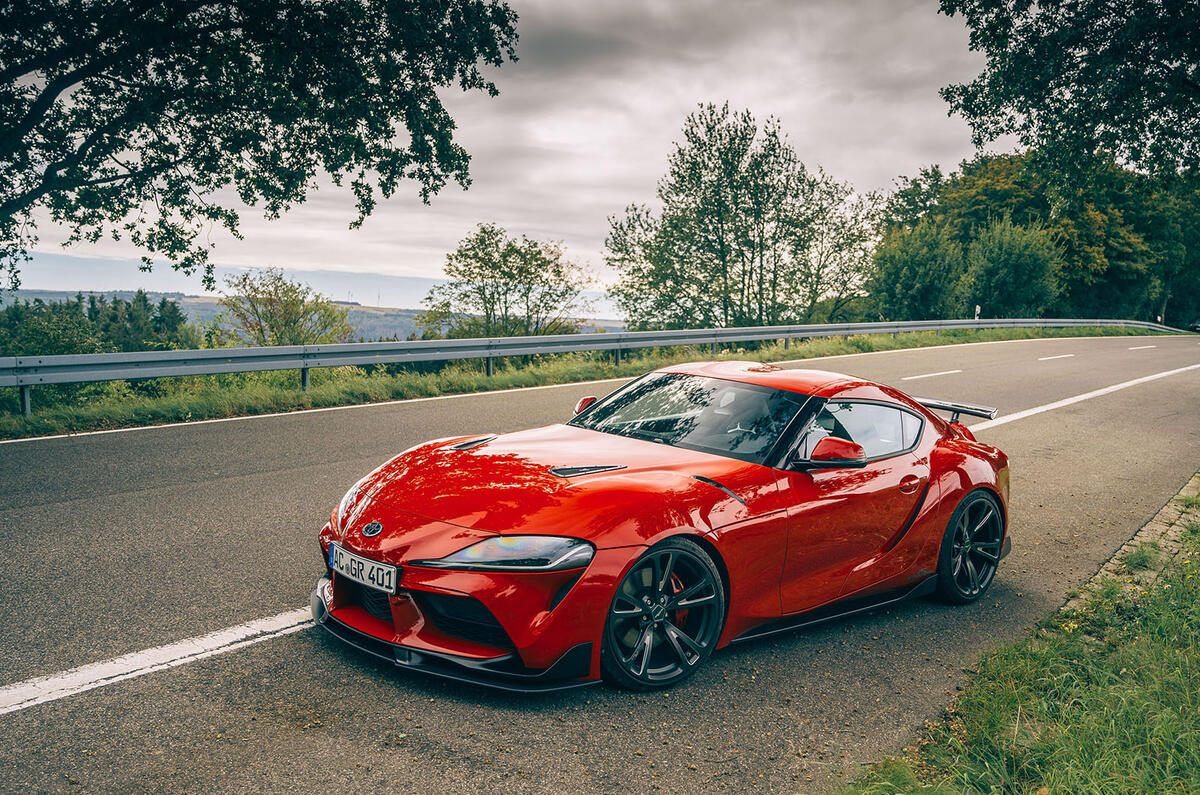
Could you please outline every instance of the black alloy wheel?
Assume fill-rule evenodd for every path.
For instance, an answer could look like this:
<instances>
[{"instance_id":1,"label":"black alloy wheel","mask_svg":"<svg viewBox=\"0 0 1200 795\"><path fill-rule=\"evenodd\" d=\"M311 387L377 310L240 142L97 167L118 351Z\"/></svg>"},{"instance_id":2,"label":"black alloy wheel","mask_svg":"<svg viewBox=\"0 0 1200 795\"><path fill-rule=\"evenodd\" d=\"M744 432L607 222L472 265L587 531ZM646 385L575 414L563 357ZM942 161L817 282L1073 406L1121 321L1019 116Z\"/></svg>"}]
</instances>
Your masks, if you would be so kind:
<instances>
[{"instance_id":1,"label":"black alloy wheel","mask_svg":"<svg viewBox=\"0 0 1200 795\"><path fill-rule=\"evenodd\" d=\"M650 690L672 686L690 676L711 653L721 633L725 615L725 591L719 572L710 557L698 544L681 538L671 538L653 547L640 557L619 584L606 620L601 656L606 679L631 689Z\"/></svg>"},{"instance_id":2,"label":"black alloy wheel","mask_svg":"<svg viewBox=\"0 0 1200 795\"><path fill-rule=\"evenodd\" d=\"M956 509L948 525L939 556L938 573L938 594L945 601L955 604L965 604L977 600L987 590L995 576L1000 559L1005 526L1002 510L994 497L984 491L976 491L966 496Z\"/></svg>"}]
</instances>

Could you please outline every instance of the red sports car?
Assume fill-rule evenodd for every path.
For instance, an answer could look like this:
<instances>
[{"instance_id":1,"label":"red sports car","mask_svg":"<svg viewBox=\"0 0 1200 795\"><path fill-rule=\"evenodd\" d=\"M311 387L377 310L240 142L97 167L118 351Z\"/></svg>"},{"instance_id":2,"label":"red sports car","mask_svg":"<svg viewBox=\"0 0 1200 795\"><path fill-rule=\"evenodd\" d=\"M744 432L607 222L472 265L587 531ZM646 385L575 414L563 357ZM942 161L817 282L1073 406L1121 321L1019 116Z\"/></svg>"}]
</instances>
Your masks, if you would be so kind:
<instances>
[{"instance_id":1,"label":"red sports car","mask_svg":"<svg viewBox=\"0 0 1200 795\"><path fill-rule=\"evenodd\" d=\"M849 376L746 362L707 362L667 367L639 378L601 399L584 398L571 421L530 430L444 439L409 448L362 479L348 491L319 535L326 570L310 599L315 620L341 640L403 667L517 691L543 691L610 681L635 689L665 688L690 676L717 647L928 593L957 604L975 601L987 590L1007 549L1008 461L1003 451L977 441L957 420L960 413L994 417L995 409L909 397L893 388ZM948 422L931 409L953 412Z\"/></svg>"}]
</instances>

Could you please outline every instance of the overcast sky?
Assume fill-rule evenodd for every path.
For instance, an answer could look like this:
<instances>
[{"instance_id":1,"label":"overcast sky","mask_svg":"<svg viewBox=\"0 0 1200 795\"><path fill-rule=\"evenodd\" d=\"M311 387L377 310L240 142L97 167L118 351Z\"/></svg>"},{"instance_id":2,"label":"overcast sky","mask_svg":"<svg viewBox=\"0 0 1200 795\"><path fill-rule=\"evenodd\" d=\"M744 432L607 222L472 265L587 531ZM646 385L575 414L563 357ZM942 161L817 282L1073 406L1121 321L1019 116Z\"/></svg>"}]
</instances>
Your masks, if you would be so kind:
<instances>
[{"instance_id":1,"label":"overcast sky","mask_svg":"<svg viewBox=\"0 0 1200 795\"><path fill-rule=\"evenodd\" d=\"M500 97L447 92L446 100L459 126L459 140L472 155L472 186L467 192L450 185L426 207L411 193L381 203L361 230L348 230L354 207L349 194L326 185L281 220L267 221L251 209L242 214L243 242L219 235L213 261L226 266L276 265L293 270L349 270L401 276L439 277L445 254L480 221L495 221L515 233L564 241L570 255L591 265L603 281L612 277L601 268L607 218L631 203L650 202L684 118L700 102L728 102L759 117L779 116L802 160L866 190L889 188L894 178L935 161L949 168L972 153L966 123L950 116L937 91L943 85L972 77L982 69L982 57L969 51L962 21L937 14L937 0L658 0L511 0L519 16L519 60L495 72ZM62 285L47 258L27 265L23 279L27 287L103 289L143 286L163 290L169 280L137 273L133 247L113 243L59 248L62 232L44 223L39 251L123 260L105 268L103 283Z\"/></svg>"}]
</instances>

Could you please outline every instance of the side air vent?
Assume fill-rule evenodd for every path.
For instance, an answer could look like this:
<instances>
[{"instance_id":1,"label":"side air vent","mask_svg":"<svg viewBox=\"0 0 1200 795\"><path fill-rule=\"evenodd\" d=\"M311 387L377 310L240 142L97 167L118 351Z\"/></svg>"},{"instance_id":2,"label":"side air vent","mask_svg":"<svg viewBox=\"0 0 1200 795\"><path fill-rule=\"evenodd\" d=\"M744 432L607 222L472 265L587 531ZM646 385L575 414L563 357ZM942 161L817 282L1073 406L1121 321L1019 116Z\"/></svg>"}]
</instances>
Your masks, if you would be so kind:
<instances>
[{"instance_id":1,"label":"side air vent","mask_svg":"<svg viewBox=\"0 0 1200 795\"><path fill-rule=\"evenodd\" d=\"M592 465L590 466L567 466L551 468L550 473L559 477L567 478L608 471L626 468L622 465Z\"/></svg>"},{"instance_id":2,"label":"side air vent","mask_svg":"<svg viewBox=\"0 0 1200 795\"><path fill-rule=\"evenodd\" d=\"M449 446L448 449L461 450L468 450L483 444L496 438L497 438L496 434L472 439Z\"/></svg>"},{"instance_id":3,"label":"side air vent","mask_svg":"<svg viewBox=\"0 0 1200 795\"><path fill-rule=\"evenodd\" d=\"M693 475L693 479L704 483L714 487L724 492L736 500L743 505L747 505L744 499L726 486L712 479L703 476Z\"/></svg>"}]
</instances>

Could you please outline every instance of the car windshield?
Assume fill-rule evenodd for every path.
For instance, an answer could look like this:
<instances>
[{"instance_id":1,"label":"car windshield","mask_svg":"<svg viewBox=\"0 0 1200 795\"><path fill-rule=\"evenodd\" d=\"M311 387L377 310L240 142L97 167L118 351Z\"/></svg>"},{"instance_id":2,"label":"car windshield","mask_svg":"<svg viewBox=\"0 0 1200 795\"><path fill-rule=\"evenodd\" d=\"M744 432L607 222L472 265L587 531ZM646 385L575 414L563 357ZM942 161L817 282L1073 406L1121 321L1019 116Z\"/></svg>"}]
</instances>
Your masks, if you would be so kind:
<instances>
[{"instance_id":1,"label":"car windshield","mask_svg":"<svg viewBox=\"0 0 1200 795\"><path fill-rule=\"evenodd\" d=\"M602 401L570 423L579 427L722 455L761 464L771 452L778 438L807 400L807 395L768 387L684 374L653 373L631 384Z\"/></svg>"}]
</instances>

